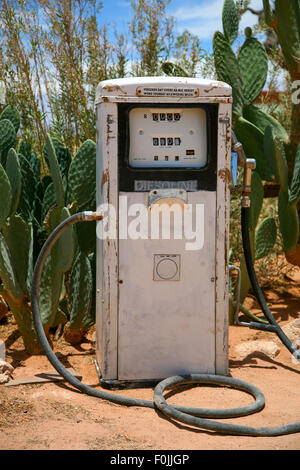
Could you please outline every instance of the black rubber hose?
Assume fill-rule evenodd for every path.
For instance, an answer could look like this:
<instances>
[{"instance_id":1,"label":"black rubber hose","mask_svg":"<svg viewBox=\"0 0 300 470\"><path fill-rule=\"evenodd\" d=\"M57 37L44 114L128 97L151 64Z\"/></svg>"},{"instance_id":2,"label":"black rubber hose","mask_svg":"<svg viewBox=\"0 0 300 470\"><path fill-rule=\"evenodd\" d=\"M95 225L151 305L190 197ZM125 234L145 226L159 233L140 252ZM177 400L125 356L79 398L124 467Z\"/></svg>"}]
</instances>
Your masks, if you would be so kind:
<instances>
[{"instance_id":1,"label":"black rubber hose","mask_svg":"<svg viewBox=\"0 0 300 470\"><path fill-rule=\"evenodd\" d=\"M249 277L254 293L265 316L271 326L270 331L275 332L281 341L296 359L300 361L300 352L285 334L274 318L268 306L261 288L258 282L253 263L251 249L249 230L250 208L242 207L241 212L242 238L245 260ZM250 327L259 329L263 329L265 325L261 325L254 322L250 322Z\"/></svg>"},{"instance_id":2,"label":"black rubber hose","mask_svg":"<svg viewBox=\"0 0 300 470\"><path fill-rule=\"evenodd\" d=\"M43 327L40 315L38 290L45 261L52 247L64 231L74 224L79 222L99 219L99 214L91 212L81 212L68 218L58 225L50 235L42 247L36 263L33 275L31 293L31 301L34 325L39 339L47 357L52 365L63 378L76 388L86 394L126 406L136 406L160 409L166 415L184 423L201 428L227 434L258 436L273 436L300 432L300 422L273 428L254 428L217 422L202 418L227 418L245 416L261 410L264 406L264 397L261 391L252 385L237 379L223 376L204 374L193 374L186 376L175 376L164 380L155 387L154 394L154 401L130 398L99 390L84 384L71 374L61 363L51 349ZM229 409L214 409L173 406L167 404L162 394L166 388L183 384L210 384L231 387L248 393L255 398L255 402L244 407Z\"/></svg>"}]
</instances>

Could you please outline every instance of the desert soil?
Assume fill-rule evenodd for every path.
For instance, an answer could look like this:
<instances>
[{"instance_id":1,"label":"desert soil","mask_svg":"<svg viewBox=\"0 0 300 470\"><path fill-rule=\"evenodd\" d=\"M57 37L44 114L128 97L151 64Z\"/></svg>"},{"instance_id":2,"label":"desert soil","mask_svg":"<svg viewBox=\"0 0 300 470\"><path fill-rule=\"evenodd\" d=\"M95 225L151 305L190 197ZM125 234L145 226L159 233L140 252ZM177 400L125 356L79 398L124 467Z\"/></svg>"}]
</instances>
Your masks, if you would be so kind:
<instances>
[{"instance_id":1,"label":"desert soil","mask_svg":"<svg viewBox=\"0 0 300 470\"><path fill-rule=\"evenodd\" d=\"M0 385L0 450L199 450L300 450L300 433L276 437L227 436L187 426L168 419L153 409L122 406L83 394L65 382L10 386ZM274 334L253 330L239 326L229 326L229 356L230 376L249 382L257 387L265 394L266 406L262 411L254 415L225 421L255 427L273 427L300 420L300 364L295 364L289 352L276 338ZM8 314L0 323L0 337L6 344L6 360L14 367L13 379L25 377L51 370L51 365L45 355L29 356L25 351L12 315ZM251 396L229 388L198 386L170 395L168 402L188 406L218 408L229 408L246 405L252 402ZM101 389L93 360L95 356L94 328L92 328L81 345L75 347L68 344L61 338L54 342L54 349L60 360L65 366L74 368L82 377L82 382ZM300 270L279 288L265 293L277 322L283 326L300 316ZM279 352L274 358L257 351L241 356L236 349L237 345L259 339L276 342L281 347ZM154 389L141 389L117 391L113 393L152 400ZM249 296L246 305L256 314L260 313L255 299Z\"/></svg>"}]
</instances>

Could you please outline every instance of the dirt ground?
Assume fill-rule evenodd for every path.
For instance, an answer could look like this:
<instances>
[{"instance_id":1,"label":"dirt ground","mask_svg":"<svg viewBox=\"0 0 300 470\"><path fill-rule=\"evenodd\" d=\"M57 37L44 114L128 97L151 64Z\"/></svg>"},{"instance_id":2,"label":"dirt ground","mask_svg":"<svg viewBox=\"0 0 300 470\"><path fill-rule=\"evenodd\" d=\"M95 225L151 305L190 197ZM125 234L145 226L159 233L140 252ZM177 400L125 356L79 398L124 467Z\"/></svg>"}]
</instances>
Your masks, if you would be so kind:
<instances>
[{"instance_id":1,"label":"dirt ground","mask_svg":"<svg viewBox=\"0 0 300 470\"><path fill-rule=\"evenodd\" d=\"M300 450L300 433L276 437L256 437L223 435L187 426L168 419L153 409L121 406L83 394L65 382L10 386L0 385L0 450L234 450ZM259 339L277 342L276 335L239 326L229 326L229 344L230 376L249 382L257 387L265 394L266 406L262 411L253 415L225 421L255 427L273 427L300 420L300 401L299 397L300 365L293 362L291 355L282 344L279 353L273 358L259 352L253 352L245 357L238 354L236 347L242 343ZM0 321L0 338L6 343L6 360L14 367L13 378L20 378L51 370L51 365L45 355L29 356L25 352L12 315L8 314L7 318ZM227 408L246 405L252 402L252 398L247 394L227 388L201 386L188 389L167 398L170 403L196 407ZM65 366L74 368L82 377L82 382L100 389L98 378L93 361L95 354L92 328L87 335L85 342L76 347L69 345L61 338L54 343L54 349L60 360ZM300 317L300 270L294 276L279 288L265 293L277 322L282 326ZM124 390L113 392L127 396L152 400L153 389ZM247 305L253 313L259 313L255 300L250 295L247 299Z\"/></svg>"}]
</instances>

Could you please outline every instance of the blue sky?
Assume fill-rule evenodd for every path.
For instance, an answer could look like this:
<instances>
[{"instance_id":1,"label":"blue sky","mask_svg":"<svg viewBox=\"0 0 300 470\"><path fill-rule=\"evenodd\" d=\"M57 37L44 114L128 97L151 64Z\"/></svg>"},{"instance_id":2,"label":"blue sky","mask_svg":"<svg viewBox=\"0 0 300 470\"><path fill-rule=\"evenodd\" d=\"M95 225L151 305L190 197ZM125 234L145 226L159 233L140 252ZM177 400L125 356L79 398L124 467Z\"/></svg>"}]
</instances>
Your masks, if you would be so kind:
<instances>
[{"instance_id":1,"label":"blue sky","mask_svg":"<svg viewBox=\"0 0 300 470\"><path fill-rule=\"evenodd\" d=\"M168 10L169 14L173 15L176 18L178 34L186 28L192 33L197 35L201 41L202 48L206 50L211 50L212 46L212 39L213 35L216 30L222 30L222 14L223 0L171 0ZM130 20L131 9L130 6L130 0L102 0L103 6L101 16L103 22L108 22L115 23L119 31L127 31L127 24ZM252 26L257 23L257 16L248 12L243 15L240 25L241 32L247 26ZM252 0L250 6L255 9L262 9L262 0Z\"/></svg>"}]
</instances>

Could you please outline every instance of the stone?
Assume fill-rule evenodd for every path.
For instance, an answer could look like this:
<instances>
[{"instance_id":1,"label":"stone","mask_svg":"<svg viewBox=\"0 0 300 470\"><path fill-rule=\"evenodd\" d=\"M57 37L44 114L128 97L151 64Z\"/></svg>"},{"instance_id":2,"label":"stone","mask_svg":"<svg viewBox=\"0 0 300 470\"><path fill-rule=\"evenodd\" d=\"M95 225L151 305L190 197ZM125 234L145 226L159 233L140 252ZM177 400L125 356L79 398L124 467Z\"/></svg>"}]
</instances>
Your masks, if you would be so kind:
<instances>
[{"instance_id":1,"label":"stone","mask_svg":"<svg viewBox=\"0 0 300 470\"><path fill-rule=\"evenodd\" d=\"M7 383L10 379L12 373L14 369L13 366L12 366L4 360L0 359L0 384Z\"/></svg>"},{"instance_id":2,"label":"stone","mask_svg":"<svg viewBox=\"0 0 300 470\"><path fill-rule=\"evenodd\" d=\"M5 384L5 383L9 382L10 378L10 376L8 374L4 373L2 374L0 374L0 384Z\"/></svg>"},{"instance_id":3,"label":"stone","mask_svg":"<svg viewBox=\"0 0 300 470\"><path fill-rule=\"evenodd\" d=\"M291 342L297 342L297 345L298 343L300 347L300 318L299 318L290 322L284 326L283 325L282 329Z\"/></svg>"},{"instance_id":4,"label":"stone","mask_svg":"<svg viewBox=\"0 0 300 470\"><path fill-rule=\"evenodd\" d=\"M271 358L275 358L279 353L281 349L274 341L257 340L251 341L241 343L236 346L235 350L239 356L243 358L247 357L247 356L256 352L262 353Z\"/></svg>"},{"instance_id":5,"label":"stone","mask_svg":"<svg viewBox=\"0 0 300 470\"><path fill-rule=\"evenodd\" d=\"M14 368L13 366L4 360L0 359L0 373L6 373L4 372L9 371L10 375L13 372Z\"/></svg>"}]
</instances>

